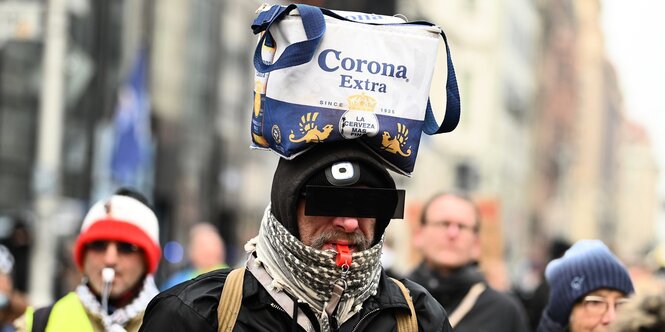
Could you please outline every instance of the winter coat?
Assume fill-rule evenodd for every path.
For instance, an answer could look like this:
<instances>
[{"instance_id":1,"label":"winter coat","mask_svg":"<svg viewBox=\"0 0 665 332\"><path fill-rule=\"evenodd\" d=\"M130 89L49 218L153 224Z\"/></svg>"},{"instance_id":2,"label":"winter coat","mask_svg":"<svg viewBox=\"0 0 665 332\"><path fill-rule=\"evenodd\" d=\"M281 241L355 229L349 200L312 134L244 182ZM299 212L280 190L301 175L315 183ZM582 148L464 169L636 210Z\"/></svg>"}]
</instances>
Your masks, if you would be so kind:
<instances>
[{"instance_id":1,"label":"winter coat","mask_svg":"<svg viewBox=\"0 0 665 332\"><path fill-rule=\"evenodd\" d=\"M140 331L151 332L186 331L210 332L217 331L218 325L217 308L225 281L231 269L224 269L211 272L174 287L156 296L148 306ZM241 306L235 325L234 331L304 331L290 315L276 303L270 295L249 271L245 271ZM351 317L339 327L338 331L396 331L395 313L400 311L409 313L408 305L399 287L382 272L377 294L365 301L360 312ZM408 280L400 280L410 291L416 312L420 331L441 331L452 332L445 310L422 287ZM317 331L319 326L314 313L306 304L298 303L299 307L307 316Z\"/></svg>"},{"instance_id":2,"label":"winter coat","mask_svg":"<svg viewBox=\"0 0 665 332\"><path fill-rule=\"evenodd\" d=\"M486 288L480 295L474 305L455 327L456 332L482 332L486 331L499 332L529 332L528 320L524 309L518 301L507 294L501 293L488 286L484 278L474 265L459 269L449 276L443 276L431 269L423 262L412 273L408 278L426 288L445 309L448 314L452 314L474 284L480 282L485 284Z\"/></svg>"},{"instance_id":3,"label":"winter coat","mask_svg":"<svg viewBox=\"0 0 665 332\"><path fill-rule=\"evenodd\" d=\"M551 319L545 310L541 316L537 329L537 332L569 332L569 326L562 326L558 323Z\"/></svg>"}]
</instances>

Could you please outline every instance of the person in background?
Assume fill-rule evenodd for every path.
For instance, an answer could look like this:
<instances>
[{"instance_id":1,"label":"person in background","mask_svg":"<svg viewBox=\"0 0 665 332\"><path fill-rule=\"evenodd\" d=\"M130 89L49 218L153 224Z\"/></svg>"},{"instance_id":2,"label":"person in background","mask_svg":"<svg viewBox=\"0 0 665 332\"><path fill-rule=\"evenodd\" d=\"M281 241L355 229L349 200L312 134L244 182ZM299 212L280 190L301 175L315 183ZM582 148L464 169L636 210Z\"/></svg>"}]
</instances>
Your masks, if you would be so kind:
<instances>
[{"instance_id":1,"label":"person in background","mask_svg":"<svg viewBox=\"0 0 665 332\"><path fill-rule=\"evenodd\" d=\"M514 292L521 302L526 311L529 321L530 330L535 331L540 321L541 315L547 304L550 290L545 278L544 272L546 264L550 261L561 257L571 245L565 238L555 238L550 243L546 259L544 262L538 262L536 270L538 274L539 280L538 284L531 289L524 288L524 284L516 284L514 288Z\"/></svg>"},{"instance_id":2,"label":"person in background","mask_svg":"<svg viewBox=\"0 0 665 332\"><path fill-rule=\"evenodd\" d=\"M84 278L74 291L57 300L53 305L35 310L30 307L15 323L18 331L45 331L110 332L137 331L141 323L144 310L148 303L158 292L153 277L161 258L161 250L157 217L141 194L129 189L121 189L111 196L98 202L91 207L84 219L73 250L74 259Z\"/></svg>"},{"instance_id":3,"label":"person in background","mask_svg":"<svg viewBox=\"0 0 665 332\"><path fill-rule=\"evenodd\" d=\"M148 306L141 331L167 332L172 331L353 331L397 331L399 325L421 331L451 331L445 311L421 286L405 279L399 281L388 278L381 266L380 259L385 229L398 208L403 207L395 182L380 159L360 143L354 141L320 144L290 160L281 158L273 177L270 205L266 208L258 235L245 245L249 260L245 267L231 271L227 269L210 272L160 293Z\"/></svg>"},{"instance_id":4,"label":"person in background","mask_svg":"<svg viewBox=\"0 0 665 332\"><path fill-rule=\"evenodd\" d=\"M10 251L3 245L0 245L0 332L10 332L15 331L12 322L24 312L27 306L27 301L25 296L15 291L13 285L12 272L14 265L14 258Z\"/></svg>"},{"instance_id":5,"label":"person in background","mask_svg":"<svg viewBox=\"0 0 665 332\"><path fill-rule=\"evenodd\" d=\"M568 331L572 332L591 331L597 332L610 331L610 324L616 319L619 308L628 302L628 298L634 291L633 284L627 269L600 240L580 240L567 250L563 256L550 262L546 267L545 275L550 288L550 295L548 303L542 315L538 328L538 332L549 332Z\"/></svg>"},{"instance_id":6,"label":"person in background","mask_svg":"<svg viewBox=\"0 0 665 332\"><path fill-rule=\"evenodd\" d=\"M465 196L451 193L444 193L433 196L423 207L420 226L414 235L414 242L423 254L424 260L410 275L410 279L422 285L436 298L449 314L451 324L456 331L494 331L519 332L528 331L527 318L523 307L509 295L501 293L491 288L478 268L477 264L481 251L479 235L480 223L480 215L474 202Z\"/></svg>"},{"instance_id":7,"label":"person in background","mask_svg":"<svg viewBox=\"0 0 665 332\"><path fill-rule=\"evenodd\" d=\"M665 294L662 288L659 293L651 293L638 296L630 301L621 311L612 325L611 331L616 332L660 332L665 331Z\"/></svg>"},{"instance_id":8,"label":"person in background","mask_svg":"<svg viewBox=\"0 0 665 332\"><path fill-rule=\"evenodd\" d=\"M191 228L189 235L188 253L191 266L173 275L162 285L161 289L165 290L183 282L191 279L201 274L209 272L214 270L229 267L225 262L225 253L224 242L217 230L211 223L199 223Z\"/></svg>"}]
</instances>

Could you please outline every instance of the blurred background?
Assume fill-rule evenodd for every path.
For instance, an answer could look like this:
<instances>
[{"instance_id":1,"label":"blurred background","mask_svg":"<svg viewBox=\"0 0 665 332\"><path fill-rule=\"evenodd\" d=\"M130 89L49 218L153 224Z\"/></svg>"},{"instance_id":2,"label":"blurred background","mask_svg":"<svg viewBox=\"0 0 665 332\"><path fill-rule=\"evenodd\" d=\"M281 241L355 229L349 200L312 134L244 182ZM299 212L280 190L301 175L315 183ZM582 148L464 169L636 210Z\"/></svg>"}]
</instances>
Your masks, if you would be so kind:
<instances>
[{"instance_id":1,"label":"blurred background","mask_svg":"<svg viewBox=\"0 0 665 332\"><path fill-rule=\"evenodd\" d=\"M226 241L227 259L232 265L243 262L243 244L256 234L268 197L277 157L274 153L250 150L250 116L252 107L253 69L251 58L256 40L249 27L261 1L239 0L156 1L152 0L0 0L0 241L16 255L15 287L29 294L34 304L42 304L71 289L80 280L71 258L71 246L88 206L122 185L136 187L150 198L159 217L164 255L157 277L159 281L183 266L189 227L204 220L216 226ZM418 263L418 253L412 248L410 235L425 200L436 192L454 190L467 192L478 200L483 218L483 266L495 287L508 290L513 284L534 285L548 259L549 243L558 239L600 238L630 265L654 272L665 266L663 220L665 186L661 170L665 162L664 43L663 3L649 0L446 0L324 0L304 2L333 9L404 15L410 20L424 19L442 26L448 38L462 98L462 119L454 133L423 137L413 177L395 176L399 186L407 190L406 218L392 222L387 233L394 271L405 273ZM435 73L431 96L435 109L443 108L443 77Z\"/></svg>"}]
</instances>

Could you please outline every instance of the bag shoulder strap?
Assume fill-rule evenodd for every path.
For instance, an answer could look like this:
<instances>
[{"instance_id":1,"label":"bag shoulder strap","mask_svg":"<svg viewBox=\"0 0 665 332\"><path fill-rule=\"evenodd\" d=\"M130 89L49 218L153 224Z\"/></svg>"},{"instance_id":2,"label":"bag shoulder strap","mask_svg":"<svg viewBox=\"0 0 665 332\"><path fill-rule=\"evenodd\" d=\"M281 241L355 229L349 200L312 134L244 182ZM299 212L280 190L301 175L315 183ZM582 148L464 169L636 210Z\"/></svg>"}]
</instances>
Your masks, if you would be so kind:
<instances>
[{"instance_id":1,"label":"bag shoulder strap","mask_svg":"<svg viewBox=\"0 0 665 332\"><path fill-rule=\"evenodd\" d=\"M255 34L266 31L259 40L255 49L253 61L255 68L258 72L265 73L284 68L300 65L308 62L312 59L315 52L323 37L326 27L324 16L318 7L301 4L292 4L286 7L275 5L267 10L260 12L252 25L252 28ZM287 46L277 60L271 64L264 63L261 55L261 51L265 40L269 33L268 31L272 24L278 22L290 12L297 8L303 24L307 39Z\"/></svg>"},{"instance_id":2,"label":"bag shoulder strap","mask_svg":"<svg viewBox=\"0 0 665 332\"><path fill-rule=\"evenodd\" d=\"M479 296L483 293L486 288L485 283L479 282L472 286L456 309L452 313L449 317L449 321L453 329L462 319L474 306Z\"/></svg>"},{"instance_id":3,"label":"bag shoulder strap","mask_svg":"<svg viewBox=\"0 0 665 332\"><path fill-rule=\"evenodd\" d=\"M403 311L396 311L397 331L400 332L418 332L418 327L417 318L413 302L408 289L404 285L403 283L394 278L390 278L401 290L407 302L411 314L406 315Z\"/></svg>"},{"instance_id":4,"label":"bag shoulder strap","mask_svg":"<svg viewBox=\"0 0 665 332\"><path fill-rule=\"evenodd\" d=\"M244 279L245 268L243 267L232 270L227 277L223 287L217 310L218 318L218 332L229 332L233 330L240 308L242 300L242 295Z\"/></svg>"},{"instance_id":5,"label":"bag shoulder strap","mask_svg":"<svg viewBox=\"0 0 665 332\"><path fill-rule=\"evenodd\" d=\"M436 121L429 98L427 102L424 127L423 130L426 134L431 135L450 132L456 128L459 122L461 110L459 90L451 56L451 53L445 33L444 33L442 29L440 34L443 39L445 45L447 61L447 70L448 72L446 84L446 103L444 119L442 121L440 125Z\"/></svg>"},{"instance_id":6,"label":"bag shoulder strap","mask_svg":"<svg viewBox=\"0 0 665 332\"><path fill-rule=\"evenodd\" d=\"M53 308L53 304L36 310L35 310L33 314L32 328L31 331L34 332L44 332L46 328L50 314Z\"/></svg>"}]
</instances>

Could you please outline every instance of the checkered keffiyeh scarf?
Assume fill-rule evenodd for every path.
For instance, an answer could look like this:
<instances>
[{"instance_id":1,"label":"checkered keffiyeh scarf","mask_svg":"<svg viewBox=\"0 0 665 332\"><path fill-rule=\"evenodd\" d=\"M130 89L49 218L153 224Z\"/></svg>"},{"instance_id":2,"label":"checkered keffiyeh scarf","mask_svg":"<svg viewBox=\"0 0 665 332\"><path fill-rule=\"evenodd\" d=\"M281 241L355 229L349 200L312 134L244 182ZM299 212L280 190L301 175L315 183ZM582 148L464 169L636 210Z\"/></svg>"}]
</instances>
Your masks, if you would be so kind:
<instances>
[{"instance_id":1,"label":"checkered keffiyeh scarf","mask_svg":"<svg viewBox=\"0 0 665 332\"><path fill-rule=\"evenodd\" d=\"M250 240L246 246L248 252L256 252L256 264L262 264L273 279L271 286L277 291L284 290L297 298L299 302L304 302L317 312L322 331L329 331L330 327L327 315L324 310L326 304L331 297L333 285L341 279L345 280L347 286L342 296L336 312L336 319L341 324L360 310L364 301L377 292L381 269L380 258L384 238L377 244L366 250L352 254L352 263L346 273L335 264L336 251L321 251L305 245L290 233L286 229L271 213L269 206L265 212L258 236Z\"/></svg>"}]
</instances>

